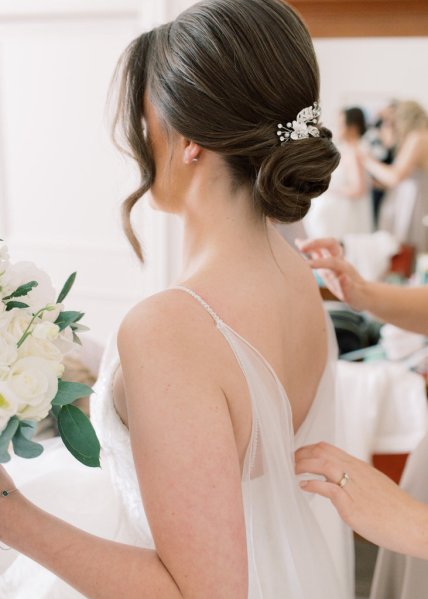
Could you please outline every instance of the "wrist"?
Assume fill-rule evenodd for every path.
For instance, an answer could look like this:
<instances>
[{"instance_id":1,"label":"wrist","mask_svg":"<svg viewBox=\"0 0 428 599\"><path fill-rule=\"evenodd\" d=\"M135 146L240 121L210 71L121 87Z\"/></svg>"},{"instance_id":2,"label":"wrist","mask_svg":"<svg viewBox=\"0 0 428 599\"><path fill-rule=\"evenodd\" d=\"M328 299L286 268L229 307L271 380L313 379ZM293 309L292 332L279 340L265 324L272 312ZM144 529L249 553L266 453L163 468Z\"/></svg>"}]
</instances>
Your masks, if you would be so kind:
<instances>
[{"instance_id":1,"label":"wrist","mask_svg":"<svg viewBox=\"0 0 428 599\"><path fill-rule=\"evenodd\" d=\"M377 284L373 282L362 279L359 283L359 309L363 311L367 311L372 313L376 313L377 295Z\"/></svg>"},{"instance_id":2,"label":"wrist","mask_svg":"<svg viewBox=\"0 0 428 599\"><path fill-rule=\"evenodd\" d=\"M11 491L7 496L0 495L0 541L5 544L12 547L14 546L14 540L17 535L17 529L22 521L23 513L28 502L18 489L12 493Z\"/></svg>"}]
</instances>

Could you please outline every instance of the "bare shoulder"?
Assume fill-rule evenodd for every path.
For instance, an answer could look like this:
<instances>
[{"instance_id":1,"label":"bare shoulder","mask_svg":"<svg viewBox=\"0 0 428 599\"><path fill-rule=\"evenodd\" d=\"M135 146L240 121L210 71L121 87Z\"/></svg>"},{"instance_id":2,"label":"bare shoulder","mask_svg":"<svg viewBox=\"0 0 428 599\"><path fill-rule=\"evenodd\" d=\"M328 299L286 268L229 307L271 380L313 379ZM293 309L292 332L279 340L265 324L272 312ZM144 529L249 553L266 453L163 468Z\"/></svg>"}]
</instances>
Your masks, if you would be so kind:
<instances>
[{"instance_id":1,"label":"bare shoulder","mask_svg":"<svg viewBox=\"0 0 428 599\"><path fill-rule=\"evenodd\" d=\"M195 300L182 291L172 289L163 291L147 298L135 305L127 314L121 324L118 335L118 347L123 368L129 362L144 361L147 367L151 364L155 366L154 370L159 372L159 363L168 364L172 368L172 363L183 366L186 362L191 361L193 365L198 366L198 373L206 361L206 343L207 335L213 335L215 328L211 317ZM157 358L162 355L162 361Z\"/></svg>"}]
</instances>

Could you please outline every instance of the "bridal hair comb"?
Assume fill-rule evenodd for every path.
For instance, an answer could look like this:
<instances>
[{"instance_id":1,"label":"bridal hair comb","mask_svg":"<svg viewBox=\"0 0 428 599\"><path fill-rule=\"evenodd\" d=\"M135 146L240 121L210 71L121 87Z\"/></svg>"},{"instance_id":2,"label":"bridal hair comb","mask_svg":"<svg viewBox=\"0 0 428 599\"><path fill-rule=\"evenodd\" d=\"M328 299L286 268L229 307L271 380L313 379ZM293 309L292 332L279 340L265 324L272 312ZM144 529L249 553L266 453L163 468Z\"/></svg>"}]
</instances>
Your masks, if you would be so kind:
<instances>
[{"instance_id":1,"label":"bridal hair comb","mask_svg":"<svg viewBox=\"0 0 428 599\"><path fill-rule=\"evenodd\" d=\"M312 106L305 108L299 112L296 118L293 122L287 122L286 126L280 123L278 126L277 134L282 145L284 145L287 141L308 138L309 136L316 137L320 137L320 131L316 125L321 114L321 108L318 102L314 102Z\"/></svg>"}]
</instances>

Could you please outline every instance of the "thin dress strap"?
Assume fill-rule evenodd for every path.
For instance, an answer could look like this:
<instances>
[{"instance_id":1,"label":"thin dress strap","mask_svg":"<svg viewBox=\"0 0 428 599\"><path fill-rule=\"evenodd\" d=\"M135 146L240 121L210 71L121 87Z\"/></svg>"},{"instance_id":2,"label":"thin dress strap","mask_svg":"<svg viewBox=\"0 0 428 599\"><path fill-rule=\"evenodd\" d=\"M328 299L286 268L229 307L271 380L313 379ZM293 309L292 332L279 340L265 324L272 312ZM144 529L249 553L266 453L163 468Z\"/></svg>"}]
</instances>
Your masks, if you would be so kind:
<instances>
[{"instance_id":1,"label":"thin dress strap","mask_svg":"<svg viewBox=\"0 0 428 599\"><path fill-rule=\"evenodd\" d=\"M217 314L209 305L204 299L191 289L183 286L174 286L169 289L176 289L181 290L186 292L197 300L205 309L211 316L217 325L224 323Z\"/></svg>"}]
</instances>

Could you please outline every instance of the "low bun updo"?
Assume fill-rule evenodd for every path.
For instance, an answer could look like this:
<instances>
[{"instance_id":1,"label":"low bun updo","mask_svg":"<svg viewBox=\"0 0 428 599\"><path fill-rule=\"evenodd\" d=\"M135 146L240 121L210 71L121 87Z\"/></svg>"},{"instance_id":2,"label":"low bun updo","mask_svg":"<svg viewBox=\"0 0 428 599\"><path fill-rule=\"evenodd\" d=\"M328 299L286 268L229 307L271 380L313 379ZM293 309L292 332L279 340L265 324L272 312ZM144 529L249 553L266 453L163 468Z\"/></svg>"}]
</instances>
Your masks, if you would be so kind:
<instances>
[{"instance_id":1,"label":"low bun updo","mask_svg":"<svg viewBox=\"0 0 428 599\"><path fill-rule=\"evenodd\" d=\"M260 207L260 211L268 217L280 222L291 223L302 219L307 213L311 205L311 200L325 192L328 188L332 173L339 163L340 155L332 140L332 134L326 127L320 127L320 136L290 141L273 149L262 162L259 168L253 189L254 205Z\"/></svg>"},{"instance_id":2,"label":"low bun updo","mask_svg":"<svg viewBox=\"0 0 428 599\"><path fill-rule=\"evenodd\" d=\"M192 6L172 22L145 33L131 43L123 55L120 65L122 80L116 123L122 126L131 153L138 164L141 176L139 188L124 202L123 213L125 230L137 254L142 258L141 249L130 223L130 214L134 205L150 187L154 179L154 164L150 144L143 129L143 101L145 92L155 106L167 130L175 131L205 148L222 156L229 169L234 187L246 186L252 196L254 207L258 215L289 223L300 220L309 210L311 200L326 190L340 157L331 139L331 133L318 122L319 136L287 141L282 146L277 136L277 123L295 120L299 112L319 101L319 71L311 38L301 18L290 6L281 0L204 0Z\"/></svg>"}]
</instances>

